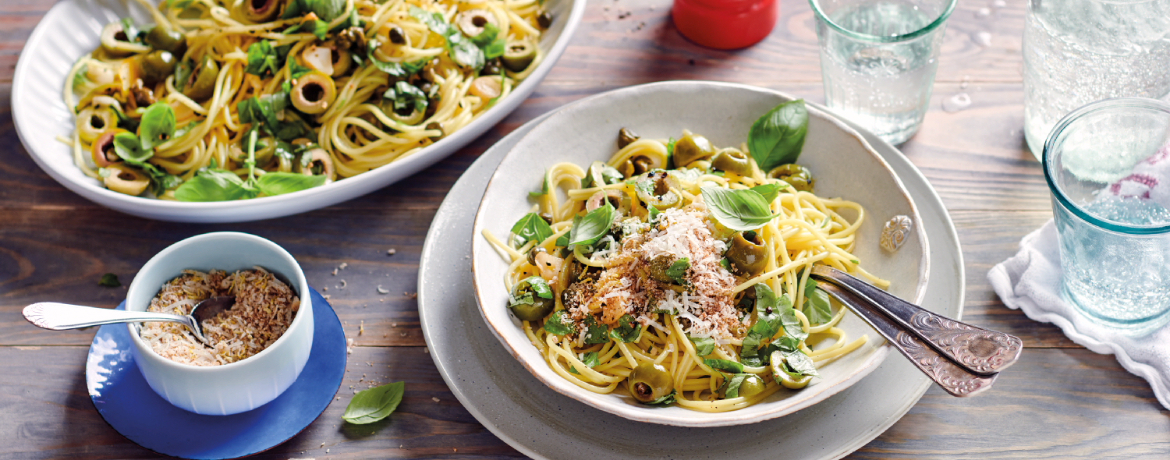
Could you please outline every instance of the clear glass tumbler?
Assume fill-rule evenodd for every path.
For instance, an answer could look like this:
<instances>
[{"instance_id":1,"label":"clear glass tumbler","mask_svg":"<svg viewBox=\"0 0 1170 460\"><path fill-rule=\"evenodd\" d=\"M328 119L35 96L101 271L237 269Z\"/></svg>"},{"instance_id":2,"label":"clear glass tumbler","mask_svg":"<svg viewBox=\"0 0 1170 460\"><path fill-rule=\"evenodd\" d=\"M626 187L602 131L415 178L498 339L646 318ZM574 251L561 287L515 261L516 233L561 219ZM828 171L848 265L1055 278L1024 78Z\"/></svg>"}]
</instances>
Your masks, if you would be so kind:
<instances>
[{"instance_id":1,"label":"clear glass tumbler","mask_svg":"<svg viewBox=\"0 0 1170 460\"><path fill-rule=\"evenodd\" d=\"M1138 97L1161 98L1170 93L1170 0L1029 0L1023 36L1025 137L1033 154L1039 159L1045 138L1058 120L1076 108L1094 101L1117 97Z\"/></svg>"},{"instance_id":2,"label":"clear glass tumbler","mask_svg":"<svg viewBox=\"0 0 1170 460\"><path fill-rule=\"evenodd\" d=\"M938 62L939 49L945 30L945 24L956 4L956 0L809 0L817 17L816 30L820 45L820 58L827 104L830 108L867 128L881 138L894 144L900 144L916 133L923 120L931 95Z\"/></svg>"},{"instance_id":3,"label":"clear glass tumbler","mask_svg":"<svg viewBox=\"0 0 1170 460\"><path fill-rule=\"evenodd\" d=\"M1161 326L1170 318L1170 206L1170 104L1147 98L1119 98L1096 102L1076 110L1058 122L1044 145L1043 164L1046 179L1051 191L1055 222L1059 240L1062 275L1061 288L1065 299L1087 316L1113 327L1146 330Z\"/></svg>"}]
</instances>

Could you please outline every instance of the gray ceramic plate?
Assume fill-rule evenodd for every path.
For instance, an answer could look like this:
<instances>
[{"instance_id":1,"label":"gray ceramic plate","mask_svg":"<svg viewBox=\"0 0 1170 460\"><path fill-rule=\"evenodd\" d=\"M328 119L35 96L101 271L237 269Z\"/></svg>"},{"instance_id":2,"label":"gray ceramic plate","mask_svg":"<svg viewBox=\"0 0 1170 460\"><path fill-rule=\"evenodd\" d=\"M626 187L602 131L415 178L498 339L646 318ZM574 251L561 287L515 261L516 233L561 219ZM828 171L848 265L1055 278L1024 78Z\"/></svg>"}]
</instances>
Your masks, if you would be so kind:
<instances>
[{"instance_id":1,"label":"gray ceramic plate","mask_svg":"<svg viewBox=\"0 0 1170 460\"><path fill-rule=\"evenodd\" d=\"M857 350L821 368L813 384L799 391L779 390L760 403L734 411L714 413L696 411L674 406L660 408L638 404L626 391L598 394L576 386L556 373L528 339L520 324L505 307L509 296L503 283L508 264L481 234L486 230L503 239L517 220L533 206L527 192L539 190L544 171L557 163L568 162L584 167L594 161L607 160L614 154L617 130L625 126L648 138L680 137L684 127L705 136L716 146L741 145L754 121L777 105L794 99L769 90L713 82L671 81L619 89L577 101L557 111L518 142L500 164L486 190L473 228L472 264L481 313L501 342L531 373L555 391L599 409L638 421L690 427L726 426L752 423L793 413L817 403L862 379L880 365L891 349L870 326L851 313L837 326L847 333L847 341L867 334L870 341ZM853 253L868 271L891 281L890 293L917 302L925 292L929 257L927 239L918 226L900 249L892 253L879 248L879 240L884 222L897 215L909 216L915 224L920 222L913 202L893 171L857 132L819 109L809 108L808 132L799 162L815 173L817 193L823 197L841 197L861 203L866 212Z\"/></svg>"},{"instance_id":2,"label":"gray ceramic plate","mask_svg":"<svg viewBox=\"0 0 1170 460\"><path fill-rule=\"evenodd\" d=\"M12 92L12 113L20 139L34 161L49 175L68 189L94 202L125 213L152 219L200 223L248 221L285 216L328 206L366 194L404 178L444 158L478 137L510 113L540 84L564 51L584 12L585 0L546 0L545 6L555 17L553 25L546 31L539 45L546 55L539 67L506 98L462 129L415 154L354 177L296 193L241 201L198 203L159 200L130 196L108 190L97 181L84 175L74 164L70 147L56 140L57 136L68 137L74 126L73 116L62 100L65 78L74 62L81 56L97 47L101 28L107 23L127 16L134 17L139 24L152 24L147 11L133 0L65 0L56 4L40 22L29 38L16 67Z\"/></svg>"},{"instance_id":3,"label":"gray ceramic plate","mask_svg":"<svg viewBox=\"0 0 1170 460\"><path fill-rule=\"evenodd\" d=\"M867 378L810 408L788 416L744 427L694 429L639 423L597 410L556 393L532 377L495 339L478 312L471 281L470 261L472 217L492 172L515 143L545 117L522 126L485 153L457 182L437 213L423 249L418 288L421 325L432 356L445 381L462 404L493 433L524 454L537 458L610 458L619 453L626 458L774 458L781 455L796 459L839 458L861 447L892 425L916 403L931 383L898 354L885 361ZM922 174L893 147L847 121L865 137L902 180L919 209L925 231L933 245L930 279L922 305L931 310L955 318L961 317L964 291L963 265L955 229L941 201Z\"/></svg>"}]
</instances>

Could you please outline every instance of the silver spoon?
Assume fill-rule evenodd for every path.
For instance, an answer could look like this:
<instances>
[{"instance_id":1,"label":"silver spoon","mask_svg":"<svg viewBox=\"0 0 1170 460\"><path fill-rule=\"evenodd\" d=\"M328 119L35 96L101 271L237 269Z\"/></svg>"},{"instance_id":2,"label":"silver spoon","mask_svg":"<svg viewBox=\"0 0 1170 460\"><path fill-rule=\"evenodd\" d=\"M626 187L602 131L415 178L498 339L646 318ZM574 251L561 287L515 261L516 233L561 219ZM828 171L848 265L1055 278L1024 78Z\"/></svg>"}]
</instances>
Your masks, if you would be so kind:
<instances>
[{"instance_id":1,"label":"silver spoon","mask_svg":"<svg viewBox=\"0 0 1170 460\"><path fill-rule=\"evenodd\" d=\"M235 296L215 296L204 300L195 305L189 315L119 310L75 305L52 302L40 302L29 305L22 310L26 320L39 327L52 330L68 330L106 324L151 321L173 322L182 324L188 327L199 341L208 346L214 346L203 334L202 321L212 318L233 306L235 302Z\"/></svg>"}]
</instances>

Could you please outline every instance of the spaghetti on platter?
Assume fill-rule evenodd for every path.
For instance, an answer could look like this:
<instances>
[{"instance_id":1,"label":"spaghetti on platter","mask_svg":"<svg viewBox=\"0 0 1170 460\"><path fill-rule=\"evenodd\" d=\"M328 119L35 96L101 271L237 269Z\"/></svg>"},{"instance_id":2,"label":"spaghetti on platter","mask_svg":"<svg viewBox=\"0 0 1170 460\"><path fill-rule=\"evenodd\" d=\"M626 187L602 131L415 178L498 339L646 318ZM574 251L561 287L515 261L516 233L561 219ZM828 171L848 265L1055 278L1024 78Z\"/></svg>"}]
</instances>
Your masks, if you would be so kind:
<instances>
[{"instance_id":1,"label":"spaghetti on platter","mask_svg":"<svg viewBox=\"0 0 1170 460\"><path fill-rule=\"evenodd\" d=\"M809 384L820 367L866 344L867 337L850 338L837 326L846 309L832 309L827 294L808 278L813 264L824 264L862 276L885 288L889 283L866 272L851 251L865 212L858 203L811 194L812 178L808 170L792 163L763 172L746 148L714 148L704 137L685 131L679 140L639 139L623 128L617 152L606 163L596 162L587 168L561 162L548 170L532 212L517 222L505 242L485 230L484 235L510 262L504 281L510 294L509 308L522 322L524 331L554 371L577 386L601 394L623 389L641 403L713 412L729 411L755 404L783 388L797 390ZM759 199L766 210L757 219L742 211L745 202Z\"/></svg>"},{"instance_id":2,"label":"spaghetti on platter","mask_svg":"<svg viewBox=\"0 0 1170 460\"><path fill-rule=\"evenodd\" d=\"M186 201L218 201L290 193L359 174L409 156L471 123L537 68L544 56L536 44L553 19L538 0L163 0L157 8L138 0L150 12L155 25L140 27L128 18L103 27L100 47L77 61L67 76L63 98L76 116L76 128L70 139L74 162L83 172L116 192Z\"/></svg>"}]
</instances>

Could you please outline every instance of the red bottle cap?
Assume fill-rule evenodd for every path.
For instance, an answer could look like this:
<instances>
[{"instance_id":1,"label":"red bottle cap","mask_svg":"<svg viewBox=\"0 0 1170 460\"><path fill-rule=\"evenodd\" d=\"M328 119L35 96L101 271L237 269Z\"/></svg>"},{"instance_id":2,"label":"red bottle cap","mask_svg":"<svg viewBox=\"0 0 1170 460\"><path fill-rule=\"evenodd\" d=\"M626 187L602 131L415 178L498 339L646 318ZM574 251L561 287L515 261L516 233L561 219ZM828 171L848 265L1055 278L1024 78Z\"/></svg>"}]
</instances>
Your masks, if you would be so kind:
<instances>
[{"instance_id":1,"label":"red bottle cap","mask_svg":"<svg viewBox=\"0 0 1170 460\"><path fill-rule=\"evenodd\" d=\"M675 0L672 9L672 18L675 25L683 36L701 46L718 49L735 49L742 48L755 44L769 35L779 17L779 3L775 0Z\"/></svg>"}]
</instances>

